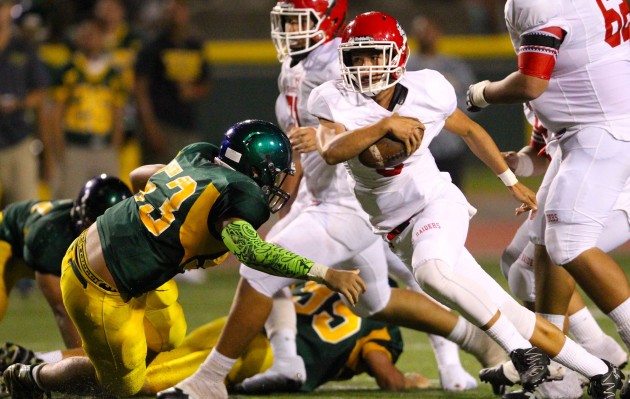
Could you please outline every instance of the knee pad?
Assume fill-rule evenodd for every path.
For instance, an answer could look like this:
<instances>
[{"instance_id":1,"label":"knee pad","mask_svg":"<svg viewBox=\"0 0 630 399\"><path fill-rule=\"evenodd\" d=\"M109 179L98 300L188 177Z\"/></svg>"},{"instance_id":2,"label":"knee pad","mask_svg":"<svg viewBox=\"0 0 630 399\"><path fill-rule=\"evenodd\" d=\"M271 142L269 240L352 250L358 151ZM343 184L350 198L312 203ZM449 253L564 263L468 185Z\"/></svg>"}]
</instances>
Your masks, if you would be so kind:
<instances>
[{"instance_id":1,"label":"knee pad","mask_svg":"<svg viewBox=\"0 0 630 399\"><path fill-rule=\"evenodd\" d=\"M533 269L524 265L521 261L517 261L510 267L507 278L508 280L508 284L513 295L520 300L527 302L535 302L535 277Z\"/></svg>"},{"instance_id":2,"label":"knee pad","mask_svg":"<svg viewBox=\"0 0 630 399\"><path fill-rule=\"evenodd\" d=\"M436 259L432 259L427 261L414 269L414 275L423 290L431 296L443 304L462 313L468 320L479 326L484 325L495 315L498 310L498 305L483 291L483 287L479 287L476 283L462 275L455 273L452 267L442 260Z\"/></svg>"}]
</instances>

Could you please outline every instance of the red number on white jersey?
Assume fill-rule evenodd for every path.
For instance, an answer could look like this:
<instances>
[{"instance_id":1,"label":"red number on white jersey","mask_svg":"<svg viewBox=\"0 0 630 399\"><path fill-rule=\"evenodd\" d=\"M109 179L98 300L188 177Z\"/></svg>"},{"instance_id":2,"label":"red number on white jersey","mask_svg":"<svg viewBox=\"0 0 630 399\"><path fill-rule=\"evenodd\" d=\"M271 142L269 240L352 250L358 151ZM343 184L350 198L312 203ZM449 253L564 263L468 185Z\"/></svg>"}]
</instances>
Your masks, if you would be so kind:
<instances>
[{"instance_id":1,"label":"red number on white jersey","mask_svg":"<svg viewBox=\"0 0 630 399\"><path fill-rule=\"evenodd\" d=\"M621 0L620 3L616 0L596 0L597 3L604 17L606 25L606 36L605 41L612 47L616 47L630 39L630 8L626 0ZM618 3L615 7L610 3L614 3Z\"/></svg>"}]
</instances>

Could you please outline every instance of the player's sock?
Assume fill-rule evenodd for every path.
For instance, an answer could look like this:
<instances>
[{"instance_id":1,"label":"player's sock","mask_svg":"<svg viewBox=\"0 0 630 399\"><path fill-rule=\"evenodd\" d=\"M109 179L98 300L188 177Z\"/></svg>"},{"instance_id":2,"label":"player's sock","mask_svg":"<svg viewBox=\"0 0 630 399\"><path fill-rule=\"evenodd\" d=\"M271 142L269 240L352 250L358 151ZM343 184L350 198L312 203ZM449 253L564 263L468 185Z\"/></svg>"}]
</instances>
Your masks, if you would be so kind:
<instances>
[{"instance_id":1,"label":"player's sock","mask_svg":"<svg viewBox=\"0 0 630 399\"><path fill-rule=\"evenodd\" d=\"M576 342L582 345L591 341L596 341L601 339L605 334L586 306L573 314L569 316L569 330Z\"/></svg>"},{"instance_id":2,"label":"player's sock","mask_svg":"<svg viewBox=\"0 0 630 399\"><path fill-rule=\"evenodd\" d=\"M44 352L35 352L36 357L41 360L47 363L55 363L60 361L63 359L63 355L61 350L54 350L56 351Z\"/></svg>"},{"instance_id":3,"label":"player's sock","mask_svg":"<svg viewBox=\"0 0 630 399\"><path fill-rule=\"evenodd\" d=\"M564 315L553 314L541 313L536 313L543 318L548 321L562 331L564 331L565 317Z\"/></svg>"},{"instance_id":4,"label":"player's sock","mask_svg":"<svg viewBox=\"0 0 630 399\"><path fill-rule=\"evenodd\" d=\"M608 315L615 324L618 331L621 337L627 348L630 348L630 299L628 299L611 311Z\"/></svg>"},{"instance_id":5,"label":"player's sock","mask_svg":"<svg viewBox=\"0 0 630 399\"><path fill-rule=\"evenodd\" d=\"M588 377L592 377L596 375L608 373L608 367L602 360L591 354L582 347L569 338L566 338L565 343L558 355L552 358L552 360L570 368Z\"/></svg>"},{"instance_id":6,"label":"player's sock","mask_svg":"<svg viewBox=\"0 0 630 399\"><path fill-rule=\"evenodd\" d=\"M215 348L192 376L188 377L174 386L180 389L185 393L192 397L206 397L208 393L219 389L220 396L225 391L224 380L227 375L235 363L237 359L231 359L219 353ZM224 396L227 398L227 392Z\"/></svg>"},{"instance_id":7,"label":"player's sock","mask_svg":"<svg viewBox=\"0 0 630 399\"><path fill-rule=\"evenodd\" d=\"M494 324L486 330L486 333L492 337L501 347L509 353L516 349L523 349L532 347L531 343L521 336L514 326L505 316L501 314Z\"/></svg>"},{"instance_id":8,"label":"player's sock","mask_svg":"<svg viewBox=\"0 0 630 399\"><path fill-rule=\"evenodd\" d=\"M275 331L271 337L269 338L273 353L274 359L291 358L297 356L297 350L295 332L291 329L281 329Z\"/></svg>"}]
</instances>

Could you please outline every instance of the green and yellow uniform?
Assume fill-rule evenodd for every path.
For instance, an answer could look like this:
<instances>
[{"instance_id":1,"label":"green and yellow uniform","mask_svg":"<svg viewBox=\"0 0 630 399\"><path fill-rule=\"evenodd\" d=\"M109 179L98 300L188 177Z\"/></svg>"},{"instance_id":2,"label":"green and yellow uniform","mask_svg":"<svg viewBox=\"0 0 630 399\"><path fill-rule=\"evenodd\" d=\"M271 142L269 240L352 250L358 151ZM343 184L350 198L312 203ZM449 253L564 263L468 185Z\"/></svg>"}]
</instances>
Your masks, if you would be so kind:
<instances>
[{"instance_id":1,"label":"green and yellow uniform","mask_svg":"<svg viewBox=\"0 0 630 399\"><path fill-rule=\"evenodd\" d=\"M293 294L297 315L298 336L296 340L298 354L303 358L307 372L307 378L300 390L308 392L331 380L344 380L367 371L363 358L366 352L381 351L387 354L395 364L403 349L402 337L398 327L374 320L358 317L346 306L338 294L319 284L312 282L308 282L294 290Z\"/></svg>"},{"instance_id":2,"label":"green and yellow uniform","mask_svg":"<svg viewBox=\"0 0 630 399\"><path fill-rule=\"evenodd\" d=\"M61 71L53 86L53 96L57 101L64 102L67 108L64 117L64 129L67 141L72 144L86 146L100 146L110 143L114 128L113 108L124 106L127 98L127 93L121 72L111 65L105 67L96 73L88 71L88 61L83 54L76 53L68 64Z\"/></svg>"},{"instance_id":3,"label":"green and yellow uniform","mask_svg":"<svg viewBox=\"0 0 630 399\"><path fill-rule=\"evenodd\" d=\"M305 278L314 263L261 240L255 230L270 217L269 199L253 179L243 174L212 162L219 153L216 146L206 143L195 143L186 147L167 165L151 176L143 190L108 209L95 221L105 262L117 286L111 287L92 271L87 260L85 232L70 247L64 259L61 285L65 305L83 340L83 346L95 368L99 381L108 392L120 396L135 394L145 381L147 349L158 352L174 348L184 339L186 326L184 316L177 302L177 291L170 288L169 283L175 275L191 268L207 267L220 263L231 250L243 263L269 273ZM222 228L221 221L232 218L240 219ZM160 315L158 327L149 311Z\"/></svg>"},{"instance_id":4,"label":"green and yellow uniform","mask_svg":"<svg viewBox=\"0 0 630 399\"><path fill-rule=\"evenodd\" d=\"M222 240L219 220L234 217L246 220L257 230L269 217L268 200L258 185L250 178L241 173L216 165L212 161L218 153L218 148L211 144L197 143L184 148L174 160L150 178L144 190L135 195L134 200L128 200L109 210L96 221L106 262L122 296L138 296L157 287L187 269L213 266L224 260L229 250Z\"/></svg>"},{"instance_id":5,"label":"green and yellow uniform","mask_svg":"<svg viewBox=\"0 0 630 399\"><path fill-rule=\"evenodd\" d=\"M353 313L345 304L337 293L333 292L324 285L313 282L298 285L292 292L297 314L297 352L304 360L308 378L300 390L310 392L328 381L347 379L366 371L364 356L370 351L383 351L395 362L403 351L402 336L398 327L373 320L361 318ZM161 353L148 368L145 391L155 393L175 385L192 374L206 358L216 343L226 321L224 317L200 327L190 333L179 347L169 352ZM255 337L229 373L226 381L228 386L236 384L247 378L264 371L273 364L273 354L269 343L265 335L261 333Z\"/></svg>"},{"instance_id":6,"label":"green and yellow uniform","mask_svg":"<svg viewBox=\"0 0 630 399\"><path fill-rule=\"evenodd\" d=\"M77 236L71 229L70 211L72 207L72 200L59 200L57 201L24 201L11 204L0 213L0 277L0 320L4 317L8 304L8 297L11 289L17 280L24 277L32 277L35 272L61 276L61 262L67 248Z\"/></svg>"}]
</instances>

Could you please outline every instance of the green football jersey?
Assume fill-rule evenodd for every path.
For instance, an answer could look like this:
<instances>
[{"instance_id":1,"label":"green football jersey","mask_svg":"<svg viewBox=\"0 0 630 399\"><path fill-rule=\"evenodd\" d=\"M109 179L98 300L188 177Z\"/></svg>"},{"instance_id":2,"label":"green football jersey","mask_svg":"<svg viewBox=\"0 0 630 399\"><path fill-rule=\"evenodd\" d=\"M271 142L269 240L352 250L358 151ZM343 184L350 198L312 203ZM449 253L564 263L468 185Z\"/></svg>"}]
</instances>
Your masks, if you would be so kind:
<instances>
[{"instance_id":1,"label":"green football jersey","mask_svg":"<svg viewBox=\"0 0 630 399\"><path fill-rule=\"evenodd\" d=\"M256 229L269 219L270 214L267 198L254 180L239 172L215 164L211 161L218 155L218 147L207 143L195 143L186 147L167 165L150 178L144 190L108 209L96 222L106 263L123 297L137 297L160 286L186 269L204 267L219 263L228 251L222 240L219 221L232 217L243 219L248 222Z\"/></svg>"},{"instance_id":2,"label":"green football jersey","mask_svg":"<svg viewBox=\"0 0 630 399\"><path fill-rule=\"evenodd\" d=\"M0 225L0 239L6 241L11 244L13 256L23 259L28 266L38 272L61 276L61 263L66 251L76 236L72 229L70 213L72 206L72 200L59 200L57 201L24 201L11 204L2 211L2 221Z\"/></svg>"},{"instance_id":3,"label":"green football jersey","mask_svg":"<svg viewBox=\"0 0 630 399\"><path fill-rule=\"evenodd\" d=\"M328 381L347 379L366 371L362 358L362 351L370 346L372 350L378 349L388 352L395 363L403 350L403 342L399 327L374 320L358 317L345 305L340 296L323 285L311 281L299 286L292 292L297 314L297 326L299 333L296 338L298 354L303 358L307 372L307 380L301 387L301 391L310 392Z\"/></svg>"}]
</instances>

